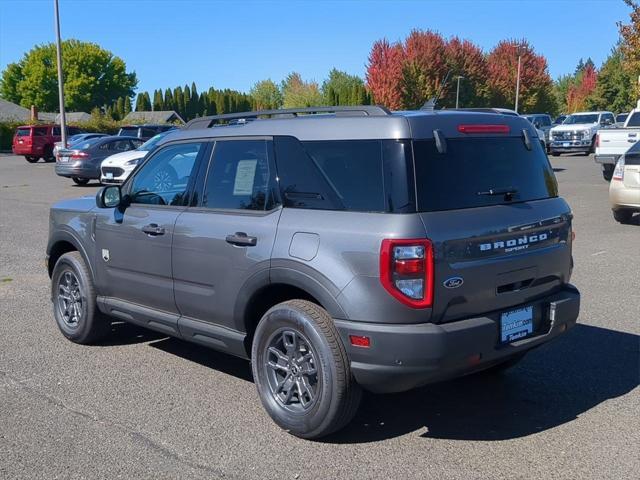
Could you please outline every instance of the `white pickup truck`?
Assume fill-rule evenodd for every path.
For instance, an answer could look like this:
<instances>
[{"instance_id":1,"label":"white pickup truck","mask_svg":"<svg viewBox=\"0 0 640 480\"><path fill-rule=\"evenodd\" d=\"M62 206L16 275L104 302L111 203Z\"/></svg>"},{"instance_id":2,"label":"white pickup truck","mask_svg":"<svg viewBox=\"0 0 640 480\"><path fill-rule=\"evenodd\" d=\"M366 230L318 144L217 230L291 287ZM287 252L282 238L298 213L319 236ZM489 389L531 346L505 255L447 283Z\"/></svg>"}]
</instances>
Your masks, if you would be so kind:
<instances>
[{"instance_id":1,"label":"white pickup truck","mask_svg":"<svg viewBox=\"0 0 640 480\"><path fill-rule=\"evenodd\" d=\"M557 156L563 153L573 153L578 152L588 155L594 151L596 133L602 128L607 128L611 126L616 122L613 113L606 111L595 111L593 112L580 112L574 113L568 116L561 125L557 125L550 130L550 143L549 148L550 152L553 156Z\"/></svg>"},{"instance_id":2,"label":"white pickup truck","mask_svg":"<svg viewBox=\"0 0 640 480\"><path fill-rule=\"evenodd\" d=\"M640 108L635 108L627 117L622 128L614 128L599 131L596 140L595 162L601 164L602 168L603 176L605 180L610 181L616 164L619 158L634 144L640 139ZM638 105L640 107L640 100Z\"/></svg>"}]
</instances>

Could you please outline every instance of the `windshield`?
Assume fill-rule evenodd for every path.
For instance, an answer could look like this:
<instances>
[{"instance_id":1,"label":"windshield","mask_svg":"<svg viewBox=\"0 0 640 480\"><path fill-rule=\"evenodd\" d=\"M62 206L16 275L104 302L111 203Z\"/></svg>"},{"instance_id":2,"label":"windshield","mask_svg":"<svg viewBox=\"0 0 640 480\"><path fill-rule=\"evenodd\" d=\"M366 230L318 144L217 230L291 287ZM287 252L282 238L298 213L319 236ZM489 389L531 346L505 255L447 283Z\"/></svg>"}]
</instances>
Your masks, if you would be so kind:
<instances>
[{"instance_id":1,"label":"windshield","mask_svg":"<svg viewBox=\"0 0 640 480\"><path fill-rule=\"evenodd\" d=\"M154 136L144 143L137 148L137 150L142 151L148 151L152 150L161 139L167 135L167 133L162 133Z\"/></svg>"},{"instance_id":2,"label":"windshield","mask_svg":"<svg viewBox=\"0 0 640 480\"><path fill-rule=\"evenodd\" d=\"M563 124L589 124L598 122L598 114L579 114L577 115L570 115L564 120Z\"/></svg>"},{"instance_id":3,"label":"windshield","mask_svg":"<svg viewBox=\"0 0 640 480\"><path fill-rule=\"evenodd\" d=\"M93 147L94 145L102 140L101 138L95 138L84 141L80 141L73 145L73 149L76 150L85 150Z\"/></svg>"}]
</instances>

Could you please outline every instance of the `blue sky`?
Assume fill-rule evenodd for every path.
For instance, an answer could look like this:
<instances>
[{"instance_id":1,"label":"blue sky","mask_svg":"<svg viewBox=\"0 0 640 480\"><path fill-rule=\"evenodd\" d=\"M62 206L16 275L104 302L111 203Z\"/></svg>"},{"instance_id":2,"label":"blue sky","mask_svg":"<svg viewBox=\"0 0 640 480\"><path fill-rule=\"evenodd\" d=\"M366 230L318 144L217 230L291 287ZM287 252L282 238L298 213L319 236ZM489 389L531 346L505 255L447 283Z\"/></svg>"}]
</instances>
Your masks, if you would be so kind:
<instances>
[{"instance_id":1,"label":"blue sky","mask_svg":"<svg viewBox=\"0 0 640 480\"><path fill-rule=\"evenodd\" d=\"M137 72L140 90L173 87L194 81L200 90L213 86L247 91L256 81L267 78L279 81L292 71L299 71L305 79L323 80L332 67L363 76L370 47L375 40L384 37L392 41L401 40L414 28L437 30L446 37L454 35L471 40L487 51L501 39L526 37L538 52L547 57L552 78L572 72L579 58L591 57L599 67L618 38L616 21L628 21L628 9L622 0L529 0L333 1L288 1L142 0L60 0L62 37L95 42L124 59L128 69ZM0 71L9 63L17 61L35 44L54 41L53 0L0 0Z\"/></svg>"}]
</instances>

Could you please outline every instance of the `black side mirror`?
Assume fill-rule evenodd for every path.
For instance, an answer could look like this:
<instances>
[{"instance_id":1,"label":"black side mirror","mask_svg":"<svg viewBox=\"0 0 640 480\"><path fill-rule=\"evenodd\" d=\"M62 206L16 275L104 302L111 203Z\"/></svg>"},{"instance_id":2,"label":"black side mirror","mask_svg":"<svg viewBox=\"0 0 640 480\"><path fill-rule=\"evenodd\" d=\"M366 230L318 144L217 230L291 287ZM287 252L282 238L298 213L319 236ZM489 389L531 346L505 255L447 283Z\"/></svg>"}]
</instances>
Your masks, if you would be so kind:
<instances>
[{"instance_id":1,"label":"black side mirror","mask_svg":"<svg viewBox=\"0 0 640 480\"><path fill-rule=\"evenodd\" d=\"M102 188L97 192L96 199L96 204L98 208L112 208L117 207L122 205L122 196L121 187L118 185L110 185Z\"/></svg>"}]
</instances>

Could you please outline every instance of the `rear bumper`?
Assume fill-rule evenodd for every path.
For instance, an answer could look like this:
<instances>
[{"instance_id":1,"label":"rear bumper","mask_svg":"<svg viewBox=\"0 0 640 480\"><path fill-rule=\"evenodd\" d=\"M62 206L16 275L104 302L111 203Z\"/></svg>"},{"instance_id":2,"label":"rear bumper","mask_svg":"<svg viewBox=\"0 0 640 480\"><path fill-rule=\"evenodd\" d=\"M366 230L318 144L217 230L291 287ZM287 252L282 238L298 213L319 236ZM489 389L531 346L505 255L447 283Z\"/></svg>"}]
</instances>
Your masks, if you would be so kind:
<instances>
[{"instance_id":1,"label":"rear bumper","mask_svg":"<svg viewBox=\"0 0 640 480\"><path fill-rule=\"evenodd\" d=\"M635 188L625 187L624 183L619 180L612 180L609 192L609 200L613 210L624 209L640 210L640 188Z\"/></svg>"},{"instance_id":2,"label":"rear bumper","mask_svg":"<svg viewBox=\"0 0 640 480\"><path fill-rule=\"evenodd\" d=\"M69 178L74 177L93 179L100 179L100 171L97 167L88 163L80 161L81 162L74 162L64 163L56 162L55 171L57 175Z\"/></svg>"},{"instance_id":3,"label":"rear bumper","mask_svg":"<svg viewBox=\"0 0 640 480\"><path fill-rule=\"evenodd\" d=\"M43 152L43 147L12 145L12 152L14 155L27 156L42 156Z\"/></svg>"},{"instance_id":4,"label":"rear bumper","mask_svg":"<svg viewBox=\"0 0 640 480\"><path fill-rule=\"evenodd\" d=\"M528 304L541 312L540 320L534 332L534 336L507 344L499 344L499 320L501 312L443 324L417 324L413 325L371 324L339 320L334 321L349 355L352 372L357 382L368 390L379 393L388 393L404 391L437 381L449 379L484 369L508 359L514 355L534 348L558 336L575 325L579 313L580 293L572 286L566 286L562 291ZM355 347L350 344L349 335L369 336L372 345L368 348Z\"/></svg>"},{"instance_id":5,"label":"rear bumper","mask_svg":"<svg viewBox=\"0 0 640 480\"><path fill-rule=\"evenodd\" d=\"M615 165L620 157L622 155L595 155L595 162L597 163L604 164L608 164Z\"/></svg>"}]
</instances>

